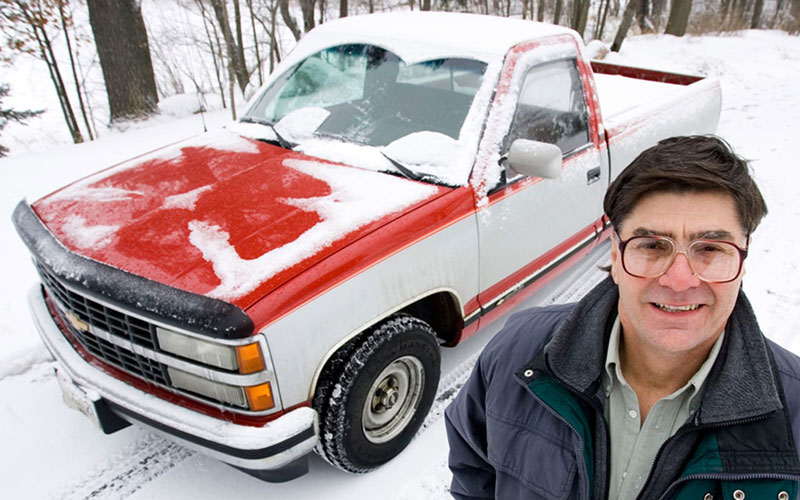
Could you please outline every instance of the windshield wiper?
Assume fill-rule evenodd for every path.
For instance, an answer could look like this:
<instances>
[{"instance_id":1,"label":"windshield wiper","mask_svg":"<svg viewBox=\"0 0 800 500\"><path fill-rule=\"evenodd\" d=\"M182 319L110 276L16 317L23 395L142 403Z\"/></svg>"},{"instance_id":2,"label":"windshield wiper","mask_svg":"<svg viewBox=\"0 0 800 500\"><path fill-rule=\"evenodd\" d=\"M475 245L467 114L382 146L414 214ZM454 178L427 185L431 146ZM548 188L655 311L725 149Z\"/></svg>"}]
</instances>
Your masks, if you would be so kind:
<instances>
[{"instance_id":1,"label":"windshield wiper","mask_svg":"<svg viewBox=\"0 0 800 500\"><path fill-rule=\"evenodd\" d=\"M426 182L449 187L453 187L450 184L435 176L427 173L419 173L411 169L399 161L386 154L383 150L381 153L386 159L390 161L400 174L409 179L417 181Z\"/></svg>"},{"instance_id":2,"label":"windshield wiper","mask_svg":"<svg viewBox=\"0 0 800 500\"><path fill-rule=\"evenodd\" d=\"M405 166L401 163L388 155L385 152L381 151L381 153L386 159L390 161L395 168L405 177L412 180L421 181L422 179L422 175Z\"/></svg>"},{"instance_id":3,"label":"windshield wiper","mask_svg":"<svg viewBox=\"0 0 800 500\"><path fill-rule=\"evenodd\" d=\"M269 127L272 131L276 138L277 139L258 138L257 140L278 146L289 150L293 150L299 144L289 141L278 132L274 124L267 121L245 116L245 117L240 118L240 121L246 123L253 123L263 125Z\"/></svg>"}]
</instances>

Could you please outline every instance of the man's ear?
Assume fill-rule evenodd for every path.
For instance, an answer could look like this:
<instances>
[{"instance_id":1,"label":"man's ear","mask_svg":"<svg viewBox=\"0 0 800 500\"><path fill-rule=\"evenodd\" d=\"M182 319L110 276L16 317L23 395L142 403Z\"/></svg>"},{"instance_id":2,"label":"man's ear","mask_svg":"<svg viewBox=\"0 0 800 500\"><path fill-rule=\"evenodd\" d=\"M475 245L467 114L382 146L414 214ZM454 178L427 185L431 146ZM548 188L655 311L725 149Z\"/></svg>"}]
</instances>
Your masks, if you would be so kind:
<instances>
[{"instance_id":1,"label":"man's ear","mask_svg":"<svg viewBox=\"0 0 800 500\"><path fill-rule=\"evenodd\" d=\"M618 262L619 252L619 247L617 243L616 238L612 237L611 242L611 267L610 274L614 282L618 285L618 277L619 267L621 266L621 262Z\"/></svg>"}]
</instances>

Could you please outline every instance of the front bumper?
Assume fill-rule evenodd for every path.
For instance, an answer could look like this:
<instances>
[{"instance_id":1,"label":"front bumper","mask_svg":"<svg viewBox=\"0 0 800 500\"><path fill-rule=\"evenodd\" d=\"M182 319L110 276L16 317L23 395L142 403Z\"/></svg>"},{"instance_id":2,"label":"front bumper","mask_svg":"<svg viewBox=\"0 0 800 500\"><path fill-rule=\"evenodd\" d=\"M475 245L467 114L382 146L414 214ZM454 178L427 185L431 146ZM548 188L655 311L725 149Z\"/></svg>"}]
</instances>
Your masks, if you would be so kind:
<instances>
[{"instance_id":1,"label":"front bumper","mask_svg":"<svg viewBox=\"0 0 800 500\"><path fill-rule=\"evenodd\" d=\"M276 480L291 479L280 475L279 470L291 470L290 476L300 475L303 471L302 462L317 442L318 425L316 411L310 408L298 408L261 427L245 426L211 417L165 401L125 383L95 368L76 352L51 317L40 287L36 285L29 294L28 299L34 321L45 345L61 366L62 372L82 391L99 396L104 405L123 420L149 428L187 447L248 471L276 471L275 475L255 473L260 477Z\"/></svg>"}]
</instances>

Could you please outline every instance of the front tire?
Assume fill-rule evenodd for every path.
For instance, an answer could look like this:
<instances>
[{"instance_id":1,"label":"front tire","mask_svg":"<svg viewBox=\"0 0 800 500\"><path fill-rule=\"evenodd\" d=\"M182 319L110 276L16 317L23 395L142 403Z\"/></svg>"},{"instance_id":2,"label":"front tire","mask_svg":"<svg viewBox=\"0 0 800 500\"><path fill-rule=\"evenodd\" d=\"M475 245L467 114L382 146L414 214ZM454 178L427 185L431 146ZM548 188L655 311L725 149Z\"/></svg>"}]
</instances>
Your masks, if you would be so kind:
<instances>
[{"instance_id":1,"label":"front tire","mask_svg":"<svg viewBox=\"0 0 800 500\"><path fill-rule=\"evenodd\" d=\"M428 323L407 315L395 315L380 323L346 345L336 353L323 371L314 401L314 406L320 414L320 444L317 449L334 466L355 473L366 472L386 462L401 452L408 444L422 423L434 399L440 375L440 352L435 334Z\"/></svg>"}]
</instances>

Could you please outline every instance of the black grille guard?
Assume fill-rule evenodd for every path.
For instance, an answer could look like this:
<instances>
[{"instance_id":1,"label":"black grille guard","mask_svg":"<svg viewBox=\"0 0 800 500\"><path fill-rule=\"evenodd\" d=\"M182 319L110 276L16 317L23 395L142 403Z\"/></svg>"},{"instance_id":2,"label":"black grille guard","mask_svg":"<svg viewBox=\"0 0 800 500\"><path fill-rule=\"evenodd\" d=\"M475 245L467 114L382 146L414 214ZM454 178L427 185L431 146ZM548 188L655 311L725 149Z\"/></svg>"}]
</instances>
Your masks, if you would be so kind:
<instances>
[{"instance_id":1,"label":"black grille guard","mask_svg":"<svg viewBox=\"0 0 800 500\"><path fill-rule=\"evenodd\" d=\"M64 247L44 225L28 203L24 199L16 207L12 217L13 222L22 239L33 255L36 262L66 286L79 293L123 310L131 311L144 318L154 322L214 338L227 339L245 338L253 334L254 326L249 316L240 308L227 302L178 289L125 271L77 254Z\"/></svg>"}]
</instances>

